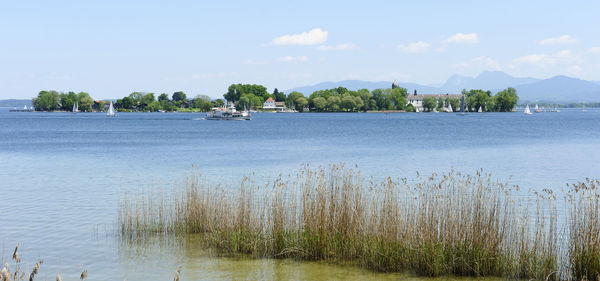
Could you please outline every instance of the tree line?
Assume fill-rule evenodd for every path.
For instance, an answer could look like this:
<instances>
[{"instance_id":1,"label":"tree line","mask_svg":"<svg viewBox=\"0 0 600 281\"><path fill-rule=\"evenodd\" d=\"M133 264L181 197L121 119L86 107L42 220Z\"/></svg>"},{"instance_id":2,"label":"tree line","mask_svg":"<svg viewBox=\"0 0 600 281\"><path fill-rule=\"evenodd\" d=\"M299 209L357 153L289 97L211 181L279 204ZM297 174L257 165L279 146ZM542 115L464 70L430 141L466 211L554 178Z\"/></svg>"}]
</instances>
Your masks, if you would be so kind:
<instances>
[{"instance_id":1,"label":"tree line","mask_svg":"<svg viewBox=\"0 0 600 281\"><path fill-rule=\"evenodd\" d=\"M302 93L294 91L287 95L275 89L270 95L264 86L256 85L233 84L223 96L227 101L235 103L238 109L249 108L260 109L265 101L270 97L279 102L283 102L287 107L302 111L307 108L311 111L322 112L348 112L394 110L415 111L414 105L408 103L409 95L406 88L376 89L372 91L365 89L353 91L343 87L316 91L306 98ZM514 88L508 88L493 95L491 91L477 90L463 90L467 110L475 112L480 106L483 111L504 112L511 111L515 106L518 100L518 96ZM446 97L442 96L438 98L432 96L424 97L423 106L426 111L431 111L435 109L442 110L450 105L455 109L460 107L460 99L450 96Z\"/></svg>"},{"instance_id":2,"label":"tree line","mask_svg":"<svg viewBox=\"0 0 600 281\"><path fill-rule=\"evenodd\" d=\"M95 106L98 107L101 105L95 103L88 93L84 92L74 93L76 92L66 92L68 93L53 91L40 91L37 97L32 99L32 104L35 109L39 111L56 111L58 110L71 111L76 102L80 111L90 112L93 111Z\"/></svg>"},{"instance_id":3,"label":"tree line","mask_svg":"<svg viewBox=\"0 0 600 281\"><path fill-rule=\"evenodd\" d=\"M301 111L307 110L319 112L347 112L397 110L404 111L415 111L414 105L408 103L409 95L405 88L398 88L376 89L372 91L365 89L354 91L341 87L316 91L307 96L295 90L287 95L276 88L272 93L268 93L267 88L261 85L251 84L231 84L223 96L226 101L234 103L237 109L261 109L264 103L268 98L272 98L277 102L283 102L286 107ZM208 111L215 107L223 107L225 103L223 99L212 99L205 95L198 95L190 99L183 91L177 91L170 96L164 92L157 96L153 93L143 92L134 92L116 101L115 108L120 111L179 111L183 110ZM78 103L80 111L105 111L104 101L95 101L85 92L76 93L72 92L65 93L54 91L41 91L32 101L36 110L47 111L61 110L70 111L74 103ZM515 88L509 88L492 95L492 91L476 90L462 90L464 97L468 111L475 111L480 107L485 111L503 112L512 110L517 103L518 97ZM435 109L442 110L450 105L455 109L460 106L460 99L451 96L445 97L443 95L437 98L433 96L424 97L422 105L427 112Z\"/></svg>"},{"instance_id":4,"label":"tree line","mask_svg":"<svg viewBox=\"0 0 600 281\"><path fill-rule=\"evenodd\" d=\"M485 91L480 89L468 90L463 90L462 93L465 97L465 110L470 111L477 111L480 107L482 111L493 112L507 112L512 110L518 102L518 96L515 88L508 88L493 95L491 91ZM457 109L460 105L460 101L454 97L448 102L447 100L437 99L434 97L425 97L423 100L423 106L426 111L431 111L434 109L441 110L451 104L453 109Z\"/></svg>"}]
</instances>

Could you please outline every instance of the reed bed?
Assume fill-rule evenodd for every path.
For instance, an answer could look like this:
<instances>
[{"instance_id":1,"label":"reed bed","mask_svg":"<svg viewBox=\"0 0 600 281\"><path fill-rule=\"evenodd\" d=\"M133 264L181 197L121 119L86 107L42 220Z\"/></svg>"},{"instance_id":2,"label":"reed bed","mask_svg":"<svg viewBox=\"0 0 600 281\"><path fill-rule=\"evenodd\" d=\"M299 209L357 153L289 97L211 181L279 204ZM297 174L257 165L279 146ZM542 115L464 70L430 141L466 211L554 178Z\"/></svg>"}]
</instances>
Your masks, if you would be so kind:
<instances>
[{"instance_id":1,"label":"reed bed","mask_svg":"<svg viewBox=\"0 0 600 281\"><path fill-rule=\"evenodd\" d=\"M258 258L285 258L355 264L373 270L385 272L412 272L421 276L494 276L518 279L553 280L570 279L597 279L600 268L600 251L597 181L581 183L577 190L593 191L593 199L575 193L569 219L570 236L568 259L561 259L557 226L556 198L551 190L544 190L527 197L519 196L519 187L493 180L491 175L478 171L473 176L454 172L421 177L414 183L405 179L376 181L364 179L358 170L336 165L314 169L306 166L293 176L281 177L266 185L256 184L245 177L238 188L206 184L195 173L189 177L184 188L176 189L167 196L140 195L136 199L126 198L121 201L118 221L121 237L125 239L142 239L146 236L160 234L170 237L194 235L201 245L223 255L241 255Z\"/></svg>"},{"instance_id":2,"label":"reed bed","mask_svg":"<svg viewBox=\"0 0 600 281\"><path fill-rule=\"evenodd\" d=\"M579 280L600 280L600 193L598 189L600 186L600 180L585 179L587 180L573 185L568 195L569 217L569 237L568 250L570 271L574 279Z\"/></svg>"}]
</instances>

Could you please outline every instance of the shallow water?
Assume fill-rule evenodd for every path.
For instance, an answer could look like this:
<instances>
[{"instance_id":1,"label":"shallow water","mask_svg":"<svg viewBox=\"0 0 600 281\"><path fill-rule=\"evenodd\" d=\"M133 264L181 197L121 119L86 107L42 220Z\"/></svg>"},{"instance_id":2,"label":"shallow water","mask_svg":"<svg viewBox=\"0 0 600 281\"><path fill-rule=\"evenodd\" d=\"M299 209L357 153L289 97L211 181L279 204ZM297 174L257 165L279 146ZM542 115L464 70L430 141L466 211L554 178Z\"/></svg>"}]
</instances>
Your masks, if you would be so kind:
<instances>
[{"instance_id":1,"label":"shallow water","mask_svg":"<svg viewBox=\"0 0 600 281\"><path fill-rule=\"evenodd\" d=\"M600 176L600 111L563 110L559 113L544 113L525 116L521 113L488 113L463 116L442 113L400 114L257 114L249 122L227 122L199 120L201 114L179 113L122 113L116 118L106 118L104 114L36 113L10 113L3 107L0 111L0 243L2 261L7 261L16 243L21 243L23 261L32 265L37 258L44 258L40 279L52 280L60 272L65 280L77 278L83 268L88 270L90 280L134 280L170 278L178 264L184 264L184 277L192 279L244 278L254 279L289 278L293 279L318 278L312 272L333 272L345 278L359 276L396 279L396 275L372 275L359 269L275 260L244 260L218 259L174 252L160 241L137 250L122 244L113 234L119 198L125 192L141 188L168 188L182 182L193 165L213 183L237 184L243 176L254 174L255 181L268 181L280 174L294 173L305 163L315 166L343 162L350 166L358 165L364 176L380 179L388 176L414 178L417 171L424 174L454 170L472 173L481 167L502 180L521 185L525 190L547 188L560 191L566 183Z\"/></svg>"}]
</instances>

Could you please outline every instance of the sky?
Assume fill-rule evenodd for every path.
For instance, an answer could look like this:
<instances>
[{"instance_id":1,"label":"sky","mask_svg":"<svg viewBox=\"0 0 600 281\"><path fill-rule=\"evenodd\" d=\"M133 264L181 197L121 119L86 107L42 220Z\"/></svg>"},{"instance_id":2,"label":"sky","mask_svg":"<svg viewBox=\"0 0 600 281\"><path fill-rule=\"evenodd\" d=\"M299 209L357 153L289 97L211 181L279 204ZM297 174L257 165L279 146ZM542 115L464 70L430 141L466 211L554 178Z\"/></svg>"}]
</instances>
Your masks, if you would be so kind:
<instances>
[{"instance_id":1,"label":"sky","mask_svg":"<svg viewBox=\"0 0 600 281\"><path fill-rule=\"evenodd\" d=\"M514 76L544 78L560 75L600 81L600 1L321 1L111 1L22 1L0 0L0 99L35 97L40 90L85 91L95 98L120 98L134 91L172 94L181 90L191 97L201 94L215 98L221 97L231 83L263 84L271 91L275 88L282 90L327 81L358 80L412 82L428 85L441 84L453 74L474 76L485 70L500 70Z\"/></svg>"}]
</instances>

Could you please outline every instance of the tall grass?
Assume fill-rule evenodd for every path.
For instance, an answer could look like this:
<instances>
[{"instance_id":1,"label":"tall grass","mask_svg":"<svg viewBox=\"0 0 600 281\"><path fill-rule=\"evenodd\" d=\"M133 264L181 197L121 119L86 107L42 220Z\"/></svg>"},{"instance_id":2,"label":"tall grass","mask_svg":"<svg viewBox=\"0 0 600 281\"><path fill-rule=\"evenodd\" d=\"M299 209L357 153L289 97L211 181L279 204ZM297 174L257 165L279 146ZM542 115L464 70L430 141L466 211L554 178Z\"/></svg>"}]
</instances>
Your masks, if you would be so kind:
<instances>
[{"instance_id":1,"label":"tall grass","mask_svg":"<svg viewBox=\"0 0 600 281\"><path fill-rule=\"evenodd\" d=\"M572 185L572 189L568 195L569 209L569 243L568 245L570 270L574 279L579 280L600 280L600 190L600 180L596 180L586 179L586 181Z\"/></svg>"},{"instance_id":2,"label":"tall grass","mask_svg":"<svg viewBox=\"0 0 600 281\"><path fill-rule=\"evenodd\" d=\"M569 279L568 271L579 279L575 269L561 264L558 244L556 199L551 190L544 190L529 199L517 196L519 187L492 180L491 176L480 171L472 175L453 172L421 178L416 182L389 179L379 182L364 179L356 169L346 168L342 165L330 165L325 168L313 169L307 166L291 177L280 177L268 185L253 184L250 178L244 178L239 187L226 187L202 183L199 177L192 174L184 188L166 196L150 196L144 193L136 199L126 198L120 203L119 222L121 237L135 239L158 233L196 235L204 247L214 249L220 254L352 263L377 271L390 272L406 271L425 276L453 275L458 276L496 276L545 280ZM598 205L579 205L571 217L596 210L595 224L584 235L598 236ZM598 266L598 249L578 244L595 254L595 266ZM569 249L570 264L576 251L580 248ZM584 276L596 278L597 270L590 274ZM598 240L592 240L591 244L598 247ZM589 269L591 264L580 264Z\"/></svg>"}]
</instances>

